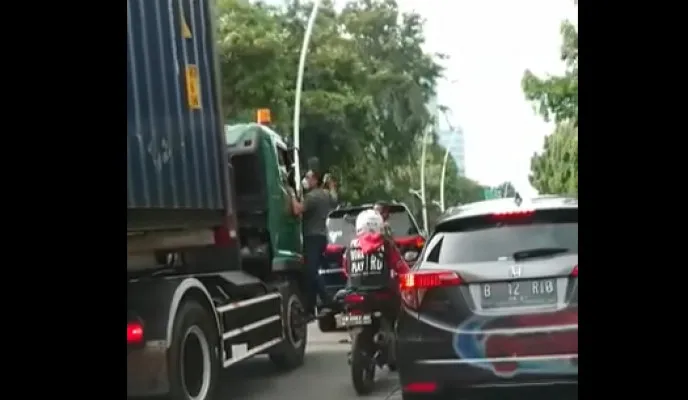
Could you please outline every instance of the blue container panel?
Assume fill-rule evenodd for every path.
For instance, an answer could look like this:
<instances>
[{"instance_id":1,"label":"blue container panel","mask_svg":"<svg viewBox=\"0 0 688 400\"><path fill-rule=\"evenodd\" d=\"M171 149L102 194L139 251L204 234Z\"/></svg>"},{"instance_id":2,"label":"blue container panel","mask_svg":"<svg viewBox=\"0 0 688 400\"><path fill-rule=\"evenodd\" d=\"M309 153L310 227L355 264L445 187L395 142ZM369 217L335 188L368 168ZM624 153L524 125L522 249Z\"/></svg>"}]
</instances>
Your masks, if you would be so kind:
<instances>
[{"instance_id":1,"label":"blue container panel","mask_svg":"<svg viewBox=\"0 0 688 400\"><path fill-rule=\"evenodd\" d=\"M224 206L226 180L225 175L223 124L220 112L214 36L210 0L127 0L127 209L188 210L221 210ZM201 109L195 109L188 104L186 71L188 66L197 66ZM184 25L188 26L191 38L184 38Z\"/></svg>"}]
</instances>

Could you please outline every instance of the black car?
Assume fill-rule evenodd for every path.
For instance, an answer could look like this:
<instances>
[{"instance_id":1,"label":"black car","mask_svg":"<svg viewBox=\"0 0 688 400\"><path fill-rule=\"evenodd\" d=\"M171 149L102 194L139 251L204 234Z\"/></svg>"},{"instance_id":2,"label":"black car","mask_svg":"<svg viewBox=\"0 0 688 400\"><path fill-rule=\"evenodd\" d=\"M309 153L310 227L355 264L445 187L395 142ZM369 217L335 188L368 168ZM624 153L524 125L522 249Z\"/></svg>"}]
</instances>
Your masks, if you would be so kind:
<instances>
[{"instance_id":1,"label":"black car","mask_svg":"<svg viewBox=\"0 0 688 400\"><path fill-rule=\"evenodd\" d=\"M328 239L328 245L325 252L326 266L318 271L324 280L328 296L334 296L337 291L345 287L346 279L342 263L342 258L344 251L355 235L355 219L361 211L374 208L372 203L358 206L339 208L330 212L327 219ZM389 207L390 214L387 222L392 230L396 244L409 264L413 265L423 247L425 240L412 214L405 204L398 203L391 203ZM326 333L337 329L335 317L342 310L334 309L330 315L318 319L320 330Z\"/></svg>"},{"instance_id":2,"label":"black car","mask_svg":"<svg viewBox=\"0 0 688 400\"><path fill-rule=\"evenodd\" d=\"M403 399L453 398L492 393L523 396L526 392L560 399L578 395L578 203L574 198L545 196L530 200L498 199L460 206L441 218L411 273L402 276L400 282L403 306L397 324L398 365Z\"/></svg>"}]
</instances>

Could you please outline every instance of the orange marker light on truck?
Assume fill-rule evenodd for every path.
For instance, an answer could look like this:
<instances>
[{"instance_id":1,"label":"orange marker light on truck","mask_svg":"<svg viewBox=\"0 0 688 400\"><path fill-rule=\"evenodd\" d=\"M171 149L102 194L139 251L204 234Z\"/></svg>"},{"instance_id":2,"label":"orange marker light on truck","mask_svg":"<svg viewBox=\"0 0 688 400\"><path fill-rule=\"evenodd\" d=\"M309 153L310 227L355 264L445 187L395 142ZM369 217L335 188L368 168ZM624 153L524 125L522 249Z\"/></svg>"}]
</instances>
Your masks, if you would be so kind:
<instances>
[{"instance_id":1,"label":"orange marker light on truck","mask_svg":"<svg viewBox=\"0 0 688 400\"><path fill-rule=\"evenodd\" d=\"M271 122L271 113L270 109L264 108L260 109L258 109L256 113L256 122L259 124L270 124Z\"/></svg>"}]
</instances>

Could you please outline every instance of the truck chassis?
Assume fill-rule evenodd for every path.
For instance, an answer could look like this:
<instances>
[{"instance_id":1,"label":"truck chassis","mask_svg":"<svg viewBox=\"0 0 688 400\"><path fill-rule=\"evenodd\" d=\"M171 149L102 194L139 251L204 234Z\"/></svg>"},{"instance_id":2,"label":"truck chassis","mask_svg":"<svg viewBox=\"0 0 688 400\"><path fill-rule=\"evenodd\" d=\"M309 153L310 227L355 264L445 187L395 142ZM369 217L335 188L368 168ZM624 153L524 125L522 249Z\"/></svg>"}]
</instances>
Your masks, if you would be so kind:
<instances>
[{"instance_id":1,"label":"truck chassis","mask_svg":"<svg viewBox=\"0 0 688 400\"><path fill-rule=\"evenodd\" d=\"M243 271L225 272L132 279L128 281L128 329L127 380L128 396L170 395L174 400L210 400L217 387L219 369L229 367L254 355L267 353L272 361L280 368L289 369L297 367L303 363L307 336L306 322L297 280L287 274L276 275L274 281L266 283ZM141 336L130 337L129 332L140 328Z\"/></svg>"}]
</instances>

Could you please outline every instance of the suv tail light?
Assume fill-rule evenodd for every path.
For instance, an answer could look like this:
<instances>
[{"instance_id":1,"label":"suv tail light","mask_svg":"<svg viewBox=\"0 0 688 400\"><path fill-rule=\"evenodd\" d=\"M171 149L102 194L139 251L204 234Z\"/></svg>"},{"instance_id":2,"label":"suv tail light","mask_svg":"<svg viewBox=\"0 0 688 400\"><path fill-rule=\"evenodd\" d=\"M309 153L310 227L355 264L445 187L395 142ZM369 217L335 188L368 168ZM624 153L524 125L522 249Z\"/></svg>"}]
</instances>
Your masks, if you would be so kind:
<instances>
[{"instance_id":1,"label":"suv tail light","mask_svg":"<svg viewBox=\"0 0 688 400\"><path fill-rule=\"evenodd\" d=\"M139 344L143 342L144 336L143 325L138 322L131 322L127 324L127 344L130 345L135 344Z\"/></svg>"},{"instance_id":2,"label":"suv tail light","mask_svg":"<svg viewBox=\"0 0 688 400\"><path fill-rule=\"evenodd\" d=\"M324 254L332 256L333 255L338 257L338 264L341 269L341 273L346 277L347 275L344 257L346 256L344 252L346 248L345 246L334 244L327 244Z\"/></svg>"},{"instance_id":3,"label":"suv tail light","mask_svg":"<svg viewBox=\"0 0 688 400\"><path fill-rule=\"evenodd\" d=\"M340 252L344 250L344 246L340 245L332 244L327 244L325 252L327 253L331 253L335 254Z\"/></svg>"},{"instance_id":4,"label":"suv tail light","mask_svg":"<svg viewBox=\"0 0 688 400\"><path fill-rule=\"evenodd\" d=\"M402 299L407 306L412 309L417 309L420 305L424 296L428 289L450 286L456 286L461 285L462 281L458 274L452 271L444 271L423 270L419 271L414 271L400 276L400 290Z\"/></svg>"},{"instance_id":5,"label":"suv tail light","mask_svg":"<svg viewBox=\"0 0 688 400\"><path fill-rule=\"evenodd\" d=\"M578 265L575 265L572 270L571 273L571 277L573 277L577 278L578 276Z\"/></svg>"},{"instance_id":6,"label":"suv tail light","mask_svg":"<svg viewBox=\"0 0 688 400\"><path fill-rule=\"evenodd\" d=\"M344 299L344 303L349 305L352 304L358 304L364 302L365 300L364 296L357 294L347 294Z\"/></svg>"},{"instance_id":7,"label":"suv tail light","mask_svg":"<svg viewBox=\"0 0 688 400\"><path fill-rule=\"evenodd\" d=\"M410 236L408 237L394 238L395 243L400 249L404 259L407 263L412 263L416 262L419 255L425 243L424 237L420 236Z\"/></svg>"},{"instance_id":8,"label":"suv tail light","mask_svg":"<svg viewBox=\"0 0 688 400\"><path fill-rule=\"evenodd\" d=\"M421 236L412 236L408 237L404 237L396 238L394 240L397 245L402 248L421 250L425 243L425 239Z\"/></svg>"},{"instance_id":9,"label":"suv tail light","mask_svg":"<svg viewBox=\"0 0 688 400\"><path fill-rule=\"evenodd\" d=\"M410 393L432 393L436 391L438 386L436 382L412 382L403 387L403 391Z\"/></svg>"}]
</instances>

